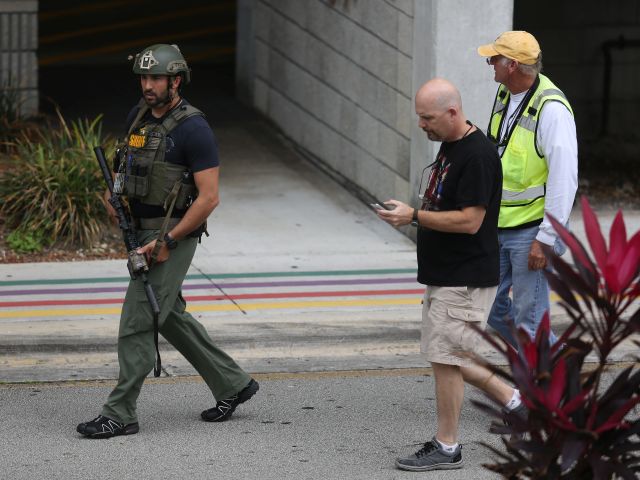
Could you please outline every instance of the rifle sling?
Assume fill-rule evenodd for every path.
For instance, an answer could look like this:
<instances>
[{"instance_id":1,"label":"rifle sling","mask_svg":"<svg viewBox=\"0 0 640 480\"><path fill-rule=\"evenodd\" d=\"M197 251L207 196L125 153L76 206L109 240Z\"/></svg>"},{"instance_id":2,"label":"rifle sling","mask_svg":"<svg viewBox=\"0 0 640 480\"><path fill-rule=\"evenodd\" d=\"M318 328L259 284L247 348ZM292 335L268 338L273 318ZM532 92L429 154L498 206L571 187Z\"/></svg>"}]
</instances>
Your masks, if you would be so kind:
<instances>
[{"instance_id":1,"label":"rifle sling","mask_svg":"<svg viewBox=\"0 0 640 480\"><path fill-rule=\"evenodd\" d=\"M165 201L165 206L166 215L159 231L155 246L152 252L149 267L151 268L156 261L159 251L165 243L164 238L167 232L171 218L171 214L174 208L177 197L182 184L181 180L175 181L175 183L170 193Z\"/></svg>"}]
</instances>

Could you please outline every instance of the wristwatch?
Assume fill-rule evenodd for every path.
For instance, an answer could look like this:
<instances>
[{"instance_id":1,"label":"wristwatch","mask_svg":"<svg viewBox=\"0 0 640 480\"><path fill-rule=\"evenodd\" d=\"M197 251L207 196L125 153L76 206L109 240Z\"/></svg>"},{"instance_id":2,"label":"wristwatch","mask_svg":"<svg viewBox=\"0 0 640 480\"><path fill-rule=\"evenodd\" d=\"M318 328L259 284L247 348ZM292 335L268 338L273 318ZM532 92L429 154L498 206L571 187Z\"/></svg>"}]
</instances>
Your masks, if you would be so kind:
<instances>
[{"instance_id":1,"label":"wristwatch","mask_svg":"<svg viewBox=\"0 0 640 480\"><path fill-rule=\"evenodd\" d=\"M171 237L169 233L166 233L164 237L164 241L168 249L171 250L175 249L177 247L178 243L173 237Z\"/></svg>"},{"instance_id":2,"label":"wristwatch","mask_svg":"<svg viewBox=\"0 0 640 480\"><path fill-rule=\"evenodd\" d=\"M419 226L418 214L419 210L414 208L411 224L412 226L417 227Z\"/></svg>"}]
</instances>

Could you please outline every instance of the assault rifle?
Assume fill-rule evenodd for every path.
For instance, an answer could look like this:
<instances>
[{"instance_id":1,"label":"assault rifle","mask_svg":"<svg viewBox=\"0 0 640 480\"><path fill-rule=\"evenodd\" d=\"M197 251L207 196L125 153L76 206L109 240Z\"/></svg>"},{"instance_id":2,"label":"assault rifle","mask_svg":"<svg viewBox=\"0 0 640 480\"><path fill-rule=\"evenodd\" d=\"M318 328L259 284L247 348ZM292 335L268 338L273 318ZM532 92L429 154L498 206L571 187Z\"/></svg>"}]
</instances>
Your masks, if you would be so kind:
<instances>
[{"instance_id":1,"label":"assault rifle","mask_svg":"<svg viewBox=\"0 0 640 480\"><path fill-rule=\"evenodd\" d=\"M149 281L147 275L149 271L149 267L144 256L136 251L141 247L137 238L135 228L132 221L126 206L122 201L119 194L114 191L114 186L110 170L107 163L102 146L94 147L94 152L99 163L101 170L110 193L109 203L112 205L117 215L120 229L121 229L128 256L128 261L127 266L132 280L139 278L142 280L145 292L153 314L154 336L154 340L156 352L156 359L154 367L154 376L159 377L161 373L161 361L158 343L160 309L157 298Z\"/></svg>"}]
</instances>

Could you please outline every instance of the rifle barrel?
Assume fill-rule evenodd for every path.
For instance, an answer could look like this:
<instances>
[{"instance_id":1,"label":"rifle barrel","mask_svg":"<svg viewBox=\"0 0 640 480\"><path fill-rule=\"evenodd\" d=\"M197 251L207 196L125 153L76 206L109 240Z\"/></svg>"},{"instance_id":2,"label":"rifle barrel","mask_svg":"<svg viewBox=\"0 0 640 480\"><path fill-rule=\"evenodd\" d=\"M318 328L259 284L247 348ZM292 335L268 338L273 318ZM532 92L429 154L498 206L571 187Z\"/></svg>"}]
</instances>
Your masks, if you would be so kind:
<instances>
[{"instance_id":1,"label":"rifle barrel","mask_svg":"<svg viewBox=\"0 0 640 480\"><path fill-rule=\"evenodd\" d=\"M104 154L104 151L101 146L98 146L93 149L97 159L100 165L101 170L110 192L113 193L113 182L110 169L108 167L106 158Z\"/></svg>"}]
</instances>

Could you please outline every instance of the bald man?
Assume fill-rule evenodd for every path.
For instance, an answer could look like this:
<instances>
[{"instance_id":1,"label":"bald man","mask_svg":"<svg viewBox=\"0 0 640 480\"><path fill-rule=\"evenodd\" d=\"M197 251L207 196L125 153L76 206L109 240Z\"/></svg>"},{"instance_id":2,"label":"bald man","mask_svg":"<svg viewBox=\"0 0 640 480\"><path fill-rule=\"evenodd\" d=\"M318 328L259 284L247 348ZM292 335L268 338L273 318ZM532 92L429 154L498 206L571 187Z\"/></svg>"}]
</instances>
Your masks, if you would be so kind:
<instances>
[{"instance_id":1,"label":"bald man","mask_svg":"<svg viewBox=\"0 0 640 480\"><path fill-rule=\"evenodd\" d=\"M432 365L436 385L437 431L434 437L413 455L396 459L396 466L402 470L419 471L461 468L463 463L457 436L465 382L480 388L515 414L524 415L526 410L520 399L519 392L499 380L488 371L476 365L469 354L483 354L487 346L481 336L470 327L472 323L483 329L496 293L499 277L497 225L502 183L502 172L495 146L464 116L460 94L453 84L443 79L433 79L422 86L416 94L415 105L419 125L431 140L442 142L423 191L419 191L422 204L419 210L393 199L386 202L393 210L378 210L379 217L393 226L412 224L417 227L418 281L427 286L423 303L421 353Z\"/></svg>"}]
</instances>

